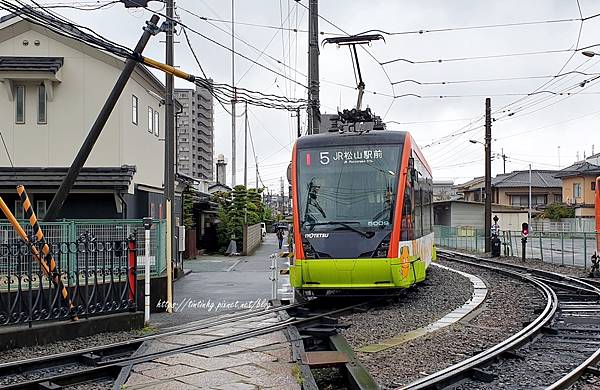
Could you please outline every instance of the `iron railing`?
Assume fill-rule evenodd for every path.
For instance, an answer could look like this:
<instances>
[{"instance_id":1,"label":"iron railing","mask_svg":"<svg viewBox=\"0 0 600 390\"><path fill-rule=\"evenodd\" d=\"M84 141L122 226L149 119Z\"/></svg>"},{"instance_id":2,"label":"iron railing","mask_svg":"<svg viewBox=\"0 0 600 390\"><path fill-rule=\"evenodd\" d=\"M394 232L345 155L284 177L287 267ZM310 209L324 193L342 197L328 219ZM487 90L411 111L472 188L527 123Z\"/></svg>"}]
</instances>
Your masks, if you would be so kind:
<instances>
[{"instance_id":1,"label":"iron railing","mask_svg":"<svg viewBox=\"0 0 600 390\"><path fill-rule=\"evenodd\" d=\"M2 267L0 274L0 325L29 324L36 322L89 316L126 311L135 311L137 306L137 244L134 233L125 239L108 239L86 232L73 241L48 240L52 257L56 262L55 272L50 275L43 272L37 260L31 253L40 252L44 243L27 244L15 239L10 239L0 244L0 263ZM66 287L67 297L62 295L63 290L62 286Z\"/></svg>"},{"instance_id":2,"label":"iron railing","mask_svg":"<svg viewBox=\"0 0 600 390\"><path fill-rule=\"evenodd\" d=\"M559 265L569 265L587 268L591 265L590 259L596 250L596 241L600 236L600 232L572 232L559 231L555 232L530 230L526 246L525 258L535 259ZM485 246L484 230L467 227L452 227L436 225L434 228L436 245L443 247L473 252L484 252ZM501 231L499 237L501 241L501 255L506 256L522 257L521 231Z\"/></svg>"},{"instance_id":3,"label":"iron railing","mask_svg":"<svg viewBox=\"0 0 600 390\"><path fill-rule=\"evenodd\" d=\"M105 242L126 241L133 233L139 237L144 237L144 229L142 220L73 220L53 222L39 222L47 243L57 243L76 242L82 234L89 234L98 241ZM166 226L164 220L154 220L151 228L150 247L150 258L152 276L162 275L166 270ZM19 237L9 222L0 222L0 244L19 242ZM0 275L15 271L10 268L12 263L0 260ZM144 265L144 240L139 240L138 257L138 264ZM21 225L30 236L32 231L28 221L21 221ZM139 273L143 274L145 268L141 266Z\"/></svg>"}]
</instances>

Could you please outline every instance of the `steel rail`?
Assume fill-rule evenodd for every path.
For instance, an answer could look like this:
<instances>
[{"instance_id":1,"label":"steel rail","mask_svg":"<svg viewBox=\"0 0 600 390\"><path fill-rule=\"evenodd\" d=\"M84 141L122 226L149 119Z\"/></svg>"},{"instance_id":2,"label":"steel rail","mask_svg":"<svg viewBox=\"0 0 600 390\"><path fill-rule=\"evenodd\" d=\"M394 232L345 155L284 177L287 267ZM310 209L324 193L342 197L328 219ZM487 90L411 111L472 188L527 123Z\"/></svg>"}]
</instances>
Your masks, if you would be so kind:
<instances>
[{"instance_id":1,"label":"steel rail","mask_svg":"<svg viewBox=\"0 0 600 390\"><path fill-rule=\"evenodd\" d=\"M304 306L307 302L303 302L275 307L264 310L260 309L249 312L245 311L229 317L216 319L208 319L194 322L185 326L175 326L166 331L129 340L93 347L86 348L44 356L3 363L0 364L0 376L6 376L17 370L21 373L27 367L38 365L42 365L47 362L55 363L52 365L60 365L62 361L66 360L71 361L82 355L92 353L102 352L108 350L142 343L142 342L193 331L205 329L213 326L222 325L228 323L232 320L246 319L267 314L274 313L298 307Z\"/></svg>"},{"instance_id":2,"label":"steel rail","mask_svg":"<svg viewBox=\"0 0 600 390\"><path fill-rule=\"evenodd\" d=\"M151 353L130 357L115 359L108 361L98 362L96 367L89 368L65 374L61 374L50 377L46 377L10 385L4 386L3 389L11 390L38 389L41 382L60 383L65 380L73 381L78 376L86 377L93 376L98 378L101 377L103 372L109 373L114 372L115 368L120 368L130 365L147 362L157 358L173 355L225 344L265 334L284 329L291 325L298 325L307 324L328 316L339 314L381 299L371 301L367 301L304 318L291 318L285 321L240 333L221 337L214 340L206 341L185 345Z\"/></svg>"},{"instance_id":3,"label":"steel rail","mask_svg":"<svg viewBox=\"0 0 600 390\"><path fill-rule=\"evenodd\" d=\"M546 298L546 305L540 315L527 326L518 332L503 341L476 355L444 369L413 382L400 389L437 389L452 384L468 375L474 369L483 365L509 351L515 349L524 344L531 339L537 334L541 332L542 328L551 321L555 314L558 307L558 299L554 290L546 284L532 277L527 276L520 273L500 268L482 264L474 263L470 261L457 259L453 260L467 264L472 265L502 273L510 276L525 280L532 284L542 292ZM443 256L438 250L438 255Z\"/></svg>"},{"instance_id":4,"label":"steel rail","mask_svg":"<svg viewBox=\"0 0 600 390\"><path fill-rule=\"evenodd\" d=\"M443 257L449 255L470 259L473 261L462 260L455 257L451 260L485 268L491 267L480 264L483 263L492 264L504 272L512 272L501 267L515 269L530 274L537 280L543 283L552 284L564 288L573 289L600 296L600 289L595 286L598 282L574 277L544 270L482 258L454 251L444 250L439 250L438 253ZM588 358L582 363L558 380L546 388L548 390L560 390L568 388L579 380L579 378L585 374L588 368L600 362L600 349L598 349ZM572 284L567 284L563 281L568 281L575 284L578 284L583 287L578 287ZM535 275L541 275L547 278L543 279ZM424 388L422 387L405 387L408 388ZM415 384L419 382L412 382Z\"/></svg>"},{"instance_id":5,"label":"steel rail","mask_svg":"<svg viewBox=\"0 0 600 390\"><path fill-rule=\"evenodd\" d=\"M448 254L469 258L477 262L481 262L501 267L516 269L536 275L540 275L549 277L558 281L567 280L586 287L577 289L596 294L600 297L600 288L594 285L600 282L589 281L584 279L549 271L515 264L507 263L486 258L481 258L470 254L466 254L450 250L443 250L439 249L437 253Z\"/></svg>"}]
</instances>

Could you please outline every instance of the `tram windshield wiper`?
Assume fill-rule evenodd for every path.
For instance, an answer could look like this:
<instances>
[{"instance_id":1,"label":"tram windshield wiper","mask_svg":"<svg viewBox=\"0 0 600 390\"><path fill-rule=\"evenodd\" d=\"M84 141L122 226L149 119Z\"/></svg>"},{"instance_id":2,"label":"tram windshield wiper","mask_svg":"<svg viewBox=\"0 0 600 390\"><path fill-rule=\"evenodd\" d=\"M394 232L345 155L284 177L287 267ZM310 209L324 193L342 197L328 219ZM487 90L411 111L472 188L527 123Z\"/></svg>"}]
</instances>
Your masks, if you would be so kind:
<instances>
[{"instance_id":1,"label":"tram windshield wiper","mask_svg":"<svg viewBox=\"0 0 600 390\"><path fill-rule=\"evenodd\" d=\"M332 221L327 221L325 222L321 222L309 223L310 227L328 225L338 225L342 226L348 230L354 231L355 232L367 238L372 238L375 234L376 233L370 231L366 232L350 225L350 223L358 223L356 222L352 222Z\"/></svg>"}]
</instances>

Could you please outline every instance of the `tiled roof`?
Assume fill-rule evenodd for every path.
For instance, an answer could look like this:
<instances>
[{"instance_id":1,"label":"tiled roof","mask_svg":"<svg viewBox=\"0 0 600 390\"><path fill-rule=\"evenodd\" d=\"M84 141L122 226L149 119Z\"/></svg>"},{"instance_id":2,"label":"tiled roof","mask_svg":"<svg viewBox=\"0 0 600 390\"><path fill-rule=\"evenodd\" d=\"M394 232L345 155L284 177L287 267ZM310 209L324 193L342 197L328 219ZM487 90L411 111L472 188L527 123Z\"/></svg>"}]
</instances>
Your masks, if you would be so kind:
<instances>
[{"instance_id":1,"label":"tiled roof","mask_svg":"<svg viewBox=\"0 0 600 390\"><path fill-rule=\"evenodd\" d=\"M24 185L27 189L31 188L44 189L57 189L66 175L68 169L60 167L52 168L26 167L19 167L15 168L7 167L0 167L0 189L4 189L8 188L12 191L20 184ZM98 189L127 190L131 182L136 171L135 167L126 165L121 167L83 168L80 173L74 184L74 189Z\"/></svg>"},{"instance_id":2,"label":"tiled roof","mask_svg":"<svg viewBox=\"0 0 600 390\"><path fill-rule=\"evenodd\" d=\"M0 56L0 71L25 71L48 72L56 73L62 66L64 61L64 57L34 57L12 56Z\"/></svg>"},{"instance_id":3,"label":"tiled roof","mask_svg":"<svg viewBox=\"0 0 600 390\"><path fill-rule=\"evenodd\" d=\"M529 170L517 171L505 174L500 174L493 178L492 179L492 186L498 188L508 188L529 187ZM561 188L562 184L560 179L554 178L557 171L551 170L531 170L531 186L537 188Z\"/></svg>"},{"instance_id":4,"label":"tiled roof","mask_svg":"<svg viewBox=\"0 0 600 390\"><path fill-rule=\"evenodd\" d=\"M554 176L557 178L585 175L600 175L600 166L592 164L586 161L581 161L576 163L557 172Z\"/></svg>"}]
</instances>

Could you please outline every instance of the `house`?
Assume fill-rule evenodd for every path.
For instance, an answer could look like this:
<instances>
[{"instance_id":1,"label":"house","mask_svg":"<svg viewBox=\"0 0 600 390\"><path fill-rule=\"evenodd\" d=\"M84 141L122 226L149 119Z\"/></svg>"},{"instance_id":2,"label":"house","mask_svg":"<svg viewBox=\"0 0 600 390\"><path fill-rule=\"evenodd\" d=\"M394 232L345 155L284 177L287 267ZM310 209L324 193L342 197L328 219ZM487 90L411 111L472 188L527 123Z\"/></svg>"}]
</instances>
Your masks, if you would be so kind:
<instances>
[{"instance_id":1,"label":"house","mask_svg":"<svg viewBox=\"0 0 600 390\"><path fill-rule=\"evenodd\" d=\"M484 223L485 205L481 202L476 202L461 200L446 200L442 201L434 201L433 205L434 213L434 225L456 228L475 229L483 231L485 227ZM498 222L502 230L521 230L521 223L528 221L528 212L518 207L504 205L492 204L492 216L498 216L499 220Z\"/></svg>"},{"instance_id":2,"label":"house","mask_svg":"<svg viewBox=\"0 0 600 390\"><path fill-rule=\"evenodd\" d=\"M495 204L512 206L524 208L529 208L529 170L524 170L498 175L492 179L492 203ZM549 204L562 202L562 188L560 180L553 176L558 171L546 170L531 170L531 179L532 207L537 209L544 208ZM463 200L471 202L483 202L485 198L485 185L483 177L478 177L458 186L458 192L463 195Z\"/></svg>"},{"instance_id":3,"label":"house","mask_svg":"<svg viewBox=\"0 0 600 390\"><path fill-rule=\"evenodd\" d=\"M595 191L595 184L596 177L600 176L600 165L593 164L587 160L583 160L575 163L557 172L554 176L562 181L562 186L563 198L566 203L575 206L575 217L594 217ZM595 156L590 157L592 160Z\"/></svg>"},{"instance_id":4,"label":"house","mask_svg":"<svg viewBox=\"0 0 600 390\"><path fill-rule=\"evenodd\" d=\"M455 185L453 180L433 180L433 200L436 201L455 199L458 199L457 189Z\"/></svg>"},{"instance_id":5,"label":"house","mask_svg":"<svg viewBox=\"0 0 600 390\"><path fill-rule=\"evenodd\" d=\"M520 207L525 208L529 208L529 202L530 170L524 170L522 171L515 171L510 173L497 175L492 181L493 203ZM543 208L553 203L558 203L562 202L562 186L560 181L553 176L557 171L549 170L531 170L531 198L532 208L538 209Z\"/></svg>"},{"instance_id":6,"label":"house","mask_svg":"<svg viewBox=\"0 0 600 390\"><path fill-rule=\"evenodd\" d=\"M25 184L38 215L42 218L65 174L78 151L124 66L122 59L13 15L0 17L0 128L8 151L0 153L0 194L18 216L22 216L22 207L14 190L17 184ZM137 64L63 208L60 218L140 218L146 216L164 219L163 192L164 150L164 106L161 101L165 91L164 85L143 65ZM174 209L181 210L180 199L175 199Z\"/></svg>"}]
</instances>

